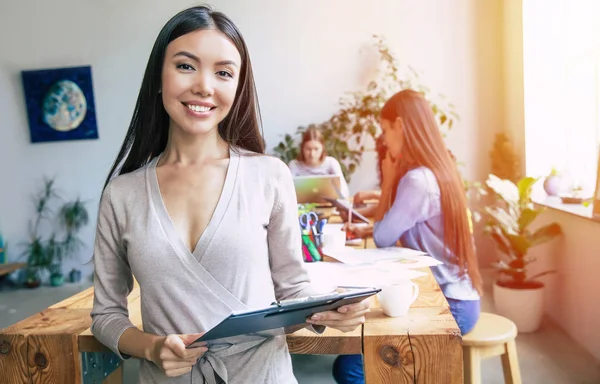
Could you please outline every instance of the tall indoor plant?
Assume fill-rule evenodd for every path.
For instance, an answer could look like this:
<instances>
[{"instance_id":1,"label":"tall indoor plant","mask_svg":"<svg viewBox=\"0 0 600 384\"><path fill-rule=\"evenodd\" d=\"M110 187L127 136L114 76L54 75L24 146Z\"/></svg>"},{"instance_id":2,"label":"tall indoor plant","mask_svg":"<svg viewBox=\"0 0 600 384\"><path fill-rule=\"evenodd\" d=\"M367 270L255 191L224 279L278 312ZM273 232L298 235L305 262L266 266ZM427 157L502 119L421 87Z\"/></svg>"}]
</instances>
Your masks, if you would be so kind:
<instances>
[{"instance_id":1,"label":"tall indoor plant","mask_svg":"<svg viewBox=\"0 0 600 384\"><path fill-rule=\"evenodd\" d=\"M517 184L509 180L500 178L492 174L487 179L486 184L496 198L496 204L484 208L489 221L485 225L485 232L491 236L499 252L499 259L494 265L499 274L493 289L495 307L498 313L511 319L515 322L520 332L532 332L538 328L543 314L543 297L544 285L539 278L555 271L550 270L531 275L528 268L536 259L529 254L529 250L533 247L551 240L562 234L561 227L555 222L534 229L530 226L544 209L535 205L531 198L531 191L538 178L527 177L520 179Z\"/></svg>"},{"instance_id":2,"label":"tall indoor plant","mask_svg":"<svg viewBox=\"0 0 600 384\"><path fill-rule=\"evenodd\" d=\"M83 243L77 234L79 230L89 223L89 214L84 202L79 199L64 203L59 209L55 217L53 217L51 206L54 200L60 199L54 185L54 179L44 179L44 186L41 192L34 199L35 211L35 217L29 224L29 240L23 253L28 265L26 272L25 285L32 288L40 285L43 274L48 274L50 284L55 286L62 285L64 281L64 275L62 269L62 264L64 260L76 254L80 249ZM53 230L48 237L43 236L42 223L50 225Z\"/></svg>"}]
</instances>

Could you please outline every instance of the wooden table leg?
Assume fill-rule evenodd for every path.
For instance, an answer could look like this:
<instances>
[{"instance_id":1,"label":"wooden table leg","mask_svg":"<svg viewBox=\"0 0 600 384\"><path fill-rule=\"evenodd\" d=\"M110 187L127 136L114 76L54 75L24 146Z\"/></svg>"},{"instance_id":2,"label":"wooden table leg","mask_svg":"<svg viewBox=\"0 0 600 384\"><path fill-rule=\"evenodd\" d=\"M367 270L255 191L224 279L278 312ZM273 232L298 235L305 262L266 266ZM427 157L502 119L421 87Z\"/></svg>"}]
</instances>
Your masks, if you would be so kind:
<instances>
[{"instance_id":1,"label":"wooden table leg","mask_svg":"<svg viewBox=\"0 0 600 384\"><path fill-rule=\"evenodd\" d=\"M448 335L418 335L414 336L407 334L403 336L364 336L364 350L365 378L367 384L434 383L463 384L463 376L462 348L460 337Z\"/></svg>"},{"instance_id":2,"label":"wooden table leg","mask_svg":"<svg viewBox=\"0 0 600 384\"><path fill-rule=\"evenodd\" d=\"M30 377L32 383L50 383L73 384L80 383L81 379L81 367L80 354L78 353L76 335L31 335L27 338L28 348L28 362Z\"/></svg>"},{"instance_id":3,"label":"wooden table leg","mask_svg":"<svg viewBox=\"0 0 600 384\"><path fill-rule=\"evenodd\" d=\"M23 335L0 335L0 384L21 383L29 383L29 370L27 364L27 338Z\"/></svg>"}]
</instances>

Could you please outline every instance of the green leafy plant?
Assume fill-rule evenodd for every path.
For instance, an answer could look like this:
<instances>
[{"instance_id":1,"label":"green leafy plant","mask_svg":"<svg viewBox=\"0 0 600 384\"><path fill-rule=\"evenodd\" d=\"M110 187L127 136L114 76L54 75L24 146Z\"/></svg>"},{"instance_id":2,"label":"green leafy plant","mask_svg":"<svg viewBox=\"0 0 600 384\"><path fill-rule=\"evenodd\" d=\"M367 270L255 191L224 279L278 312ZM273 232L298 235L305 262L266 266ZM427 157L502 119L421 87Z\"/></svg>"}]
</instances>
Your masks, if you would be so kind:
<instances>
[{"instance_id":1,"label":"green leafy plant","mask_svg":"<svg viewBox=\"0 0 600 384\"><path fill-rule=\"evenodd\" d=\"M554 222L533 230L529 227L544 210L544 207L536 207L531 198L531 189L538 180L537 178L527 177L520 179L517 184L507 179L502 179L490 173L486 182L487 186L496 198L496 204L484 208L488 218L484 231L490 235L501 254L500 258L494 265L500 273L498 284L504 287L519 289L534 288L544 285L536 279L556 271L550 270L530 276L527 267L537 259L528 254L530 248L547 242L559 236L562 232L560 225Z\"/></svg>"},{"instance_id":2,"label":"green leafy plant","mask_svg":"<svg viewBox=\"0 0 600 384\"><path fill-rule=\"evenodd\" d=\"M34 198L35 212L35 217L29 224L29 240L22 255L26 257L28 266L26 274L26 284L33 287L38 286L43 273L48 272L51 279L62 277L61 267L64 260L74 255L81 247L83 243L76 233L89 222L89 215L84 203L79 198L74 201L63 204L58 211L57 216L53 217L51 207L52 201L60 199L54 185L54 179L45 178L43 190ZM46 239L41 235L41 224L45 221L56 226L54 231ZM61 233L65 238L58 239Z\"/></svg>"},{"instance_id":3,"label":"green leafy plant","mask_svg":"<svg viewBox=\"0 0 600 384\"><path fill-rule=\"evenodd\" d=\"M62 242L62 252L58 261L62 263L62 257L67 257L75 253L80 250L84 243L83 243L76 233L89 223L89 215L84 203L78 198L74 201L68 202L62 206L59 212L59 221L63 228L66 236Z\"/></svg>"},{"instance_id":4,"label":"green leafy plant","mask_svg":"<svg viewBox=\"0 0 600 384\"><path fill-rule=\"evenodd\" d=\"M445 101L445 95L439 94L433 97L430 89L421 84L418 72L409 66L401 75L398 62L390 50L383 36L374 35L371 42L379 55L379 70L377 75L368 85L365 90L349 92L340 99L339 108L327 121L305 127L298 127L294 134L286 134L281 142L276 145L273 149L276 155L286 163L297 157L299 149L299 140L303 132L310 127L317 127L324 136L327 153L340 161L345 178L349 181L361 162L365 144L369 137L373 140L379 135L379 114L386 101L395 93L401 90L409 88L421 92L430 103L439 125L444 135L454 126L454 122L460 117L454 112L455 106Z\"/></svg>"},{"instance_id":5,"label":"green leafy plant","mask_svg":"<svg viewBox=\"0 0 600 384\"><path fill-rule=\"evenodd\" d=\"M290 134L285 134L283 140L273 149L276 155L283 161L287 164L292 160L296 159L299 154L299 143L297 142L295 137ZM302 134L306 128L301 127L297 130L297 134Z\"/></svg>"}]
</instances>

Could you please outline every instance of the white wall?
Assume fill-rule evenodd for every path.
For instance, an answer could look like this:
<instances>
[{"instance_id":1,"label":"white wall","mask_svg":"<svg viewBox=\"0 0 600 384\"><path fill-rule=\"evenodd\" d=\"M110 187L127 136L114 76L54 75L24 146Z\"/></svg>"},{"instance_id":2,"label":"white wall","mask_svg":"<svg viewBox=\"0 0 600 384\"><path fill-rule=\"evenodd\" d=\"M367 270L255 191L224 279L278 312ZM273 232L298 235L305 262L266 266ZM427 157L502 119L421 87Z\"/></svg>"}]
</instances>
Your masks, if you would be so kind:
<instances>
[{"instance_id":1,"label":"white wall","mask_svg":"<svg viewBox=\"0 0 600 384\"><path fill-rule=\"evenodd\" d=\"M43 175L55 175L59 186L67 198L78 196L88 200L94 222L101 186L126 131L150 50L157 33L168 18L195 1L89 0L30 1L0 3L0 177L0 225L9 243L9 259L15 259L21 249L17 244L26 239L27 221L33 216L30 196L39 186ZM384 34L401 62L422 71L422 80L436 92L444 93L455 105L462 119L448 138L449 145L459 159L467 164L465 173L472 178L482 179L489 169L488 152L493 132L502 129L501 92L501 25L502 4L499 0L482 2L475 0L445 1L373 0L369 2L354 0L254 0L214 1L215 6L229 15L240 27L248 43L255 71L267 142L271 149L285 132L293 132L297 126L324 120L334 111L339 97L346 91L358 88L368 80L359 51L373 33ZM100 140L30 144L23 92L20 80L20 70L78 65L92 65ZM354 176L351 187L355 190L374 186L374 156L368 153L366 166ZM77 264L90 258L94 229L91 224L83 232L87 247Z\"/></svg>"},{"instance_id":2,"label":"white wall","mask_svg":"<svg viewBox=\"0 0 600 384\"><path fill-rule=\"evenodd\" d=\"M549 209L538 218L537 226L557 221L565 233L558 239L531 250L531 255L538 259L532 266L532 274L555 268L558 274L546 276L543 280L547 285L545 301L545 312L582 346L600 361L600 334L597 329L599 324L600 308L597 303L600 290L600 280L597 275L600 268L600 224L589 219L554 209ZM505 2L505 16L504 20L505 36L505 52L506 56L504 73L506 77L506 133L511 137L524 160L526 138L524 101L522 4L522 0L514 0Z\"/></svg>"},{"instance_id":3,"label":"white wall","mask_svg":"<svg viewBox=\"0 0 600 384\"><path fill-rule=\"evenodd\" d=\"M530 254L538 260L532 267L532 274L554 269L558 272L543 278L546 284L545 301L545 311L556 322L580 345L593 355L596 360L600 361L600 334L598 330L600 311L598 304L598 292L600 292L600 280L597 275L600 270L600 240L598 236L600 232L600 223L595 222L590 219L554 209L549 209L540 216L538 224L543 225L553 222L558 222L562 227L564 235L556 240L533 249Z\"/></svg>"}]
</instances>

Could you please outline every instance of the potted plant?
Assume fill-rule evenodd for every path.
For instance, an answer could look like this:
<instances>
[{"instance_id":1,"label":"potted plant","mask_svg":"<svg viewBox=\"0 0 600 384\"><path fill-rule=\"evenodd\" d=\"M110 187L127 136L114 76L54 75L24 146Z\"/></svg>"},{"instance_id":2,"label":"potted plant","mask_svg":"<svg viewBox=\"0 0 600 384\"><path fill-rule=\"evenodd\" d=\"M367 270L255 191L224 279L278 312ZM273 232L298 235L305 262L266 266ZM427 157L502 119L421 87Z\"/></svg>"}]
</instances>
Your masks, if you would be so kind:
<instances>
[{"instance_id":1,"label":"potted plant","mask_svg":"<svg viewBox=\"0 0 600 384\"><path fill-rule=\"evenodd\" d=\"M62 265L58 263L54 263L56 264L51 264L48 269L49 269L50 275L49 280L50 278L50 285L55 287L62 286L64 283L64 275L62 272Z\"/></svg>"},{"instance_id":2,"label":"potted plant","mask_svg":"<svg viewBox=\"0 0 600 384\"><path fill-rule=\"evenodd\" d=\"M488 219L484 229L486 233L490 235L500 253L498 261L492 265L499 271L498 278L493 287L493 294L495 306L498 313L514 321L520 332L533 332L538 328L543 314L543 298L544 284L538 278L556 271L551 270L531 275L527 267L537 259L529 255L530 248L554 239L562 233L560 225L554 222L535 229L530 229L532 224L544 208L535 206L531 198L532 187L539 179L528 177L523 178L516 184L509 180L499 178L491 173L487 179L486 184L498 200L496 205L485 207Z\"/></svg>"},{"instance_id":3,"label":"potted plant","mask_svg":"<svg viewBox=\"0 0 600 384\"><path fill-rule=\"evenodd\" d=\"M43 191L35 197L34 201L36 209L34 220L30 221L29 232L29 241L22 255L27 258L28 266L25 281L26 286L32 288L39 286L43 275L48 272L51 285L58 286L64 284L64 276L62 270L62 264L65 259L72 256L79 250L83 243L77 236L77 232L89 222L89 215L84 203L79 199L66 203L60 207L56 220L52 220L50 204L53 200L58 198L54 185L54 179L45 179ZM41 235L41 225L45 220L50 224L58 224L58 231L54 231L46 240ZM64 240L58 237L57 232L64 235Z\"/></svg>"},{"instance_id":4,"label":"potted plant","mask_svg":"<svg viewBox=\"0 0 600 384\"><path fill-rule=\"evenodd\" d=\"M54 281L60 285L64 282L64 276L62 270L62 264L63 260L72 256L78 252L83 245L83 242L77 235L80 229L89 223L89 215L84 203L78 198L74 201L65 203L60 209L58 215L58 221L65 235L65 237L54 251L54 259L58 266L53 268L53 275L56 277Z\"/></svg>"},{"instance_id":5,"label":"potted plant","mask_svg":"<svg viewBox=\"0 0 600 384\"><path fill-rule=\"evenodd\" d=\"M49 201L56 196L53 179L44 179L44 189L36 196L34 201L35 211L35 219L29 222L29 241L26 245L26 248L22 255L26 257L28 266L26 272L25 285L30 288L38 287L41 283L42 273L51 265L51 254L48 253L45 242L40 235L42 221L50 215Z\"/></svg>"}]
</instances>

